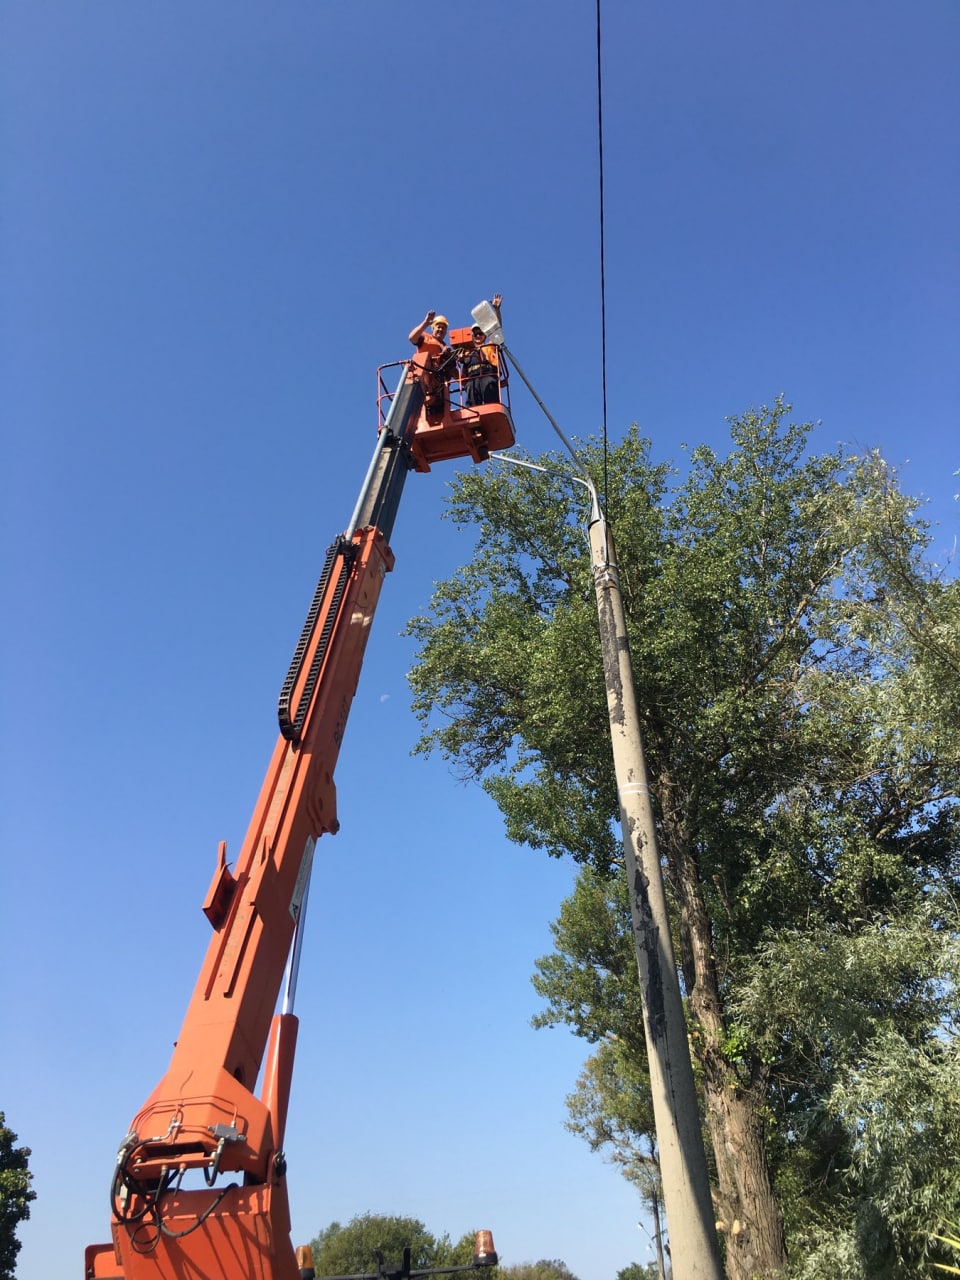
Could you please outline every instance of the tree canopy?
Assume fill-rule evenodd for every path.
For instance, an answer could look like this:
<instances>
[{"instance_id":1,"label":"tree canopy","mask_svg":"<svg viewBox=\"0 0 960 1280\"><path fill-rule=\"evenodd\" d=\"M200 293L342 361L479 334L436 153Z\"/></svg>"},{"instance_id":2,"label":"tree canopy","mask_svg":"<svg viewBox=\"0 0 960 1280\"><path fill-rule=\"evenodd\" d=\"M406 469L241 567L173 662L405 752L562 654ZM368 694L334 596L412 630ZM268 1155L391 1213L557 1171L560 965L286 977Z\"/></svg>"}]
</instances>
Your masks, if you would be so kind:
<instances>
[{"instance_id":1,"label":"tree canopy","mask_svg":"<svg viewBox=\"0 0 960 1280\"><path fill-rule=\"evenodd\" d=\"M31 1202L37 1198L32 1186L32 1175L27 1164L32 1151L27 1147L16 1147L17 1135L6 1125L4 1112L0 1112L0 1280L12 1280L21 1245L16 1235L19 1224L29 1219Z\"/></svg>"},{"instance_id":2,"label":"tree canopy","mask_svg":"<svg viewBox=\"0 0 960 1280\"><path fill-rule=\"evenodd\" d=\"M316 1276L376 1274L379 1252L387 1266L399 1266L405 1248L410 1248L412 1270L470 1265L474 1257L475 1231L467 1231L454 1243L446 1234L435 1237L418 1218L368 1213L353 1217L345 1226L335 1221L322 1229L312 1244ZM543 1260L485 1269L476 1274L493 1276L500 1280L578 1280L562 1260Z\"/></svg>"},{"instance_id":3,"label":"tree canopy","mask_svg":"<svg viewBox=\"0 0 960 1280\"><path fill-rule=\"evenodd\" d=\"M960 1117L955 1086L958 831L960 598L957 581L928 559L929 537L918 508L880 457L811 453L812 427L789 422L789 406L780 402L731 420L728 456L697 447L684 476L651 461L649 444L633 428L607 458L607 512L615 537L658 833L713 1168L715 1202L732 1278L785 1274L788 1250L796 1275L911 1276L929 1248L923 1233L960 1203ZM643 1112L642 1036L635 971L622 945L630 931L607 881L618 868L617 805L581 491L567 480L502 470L462 475L454 485L449 515L478 538L472 561L436 589L429 614L410 623L420 651L410 680L425 732L419 750L439 750L496 799L510 838L583 863L576 924L537 969L548 1012L593 1043L616 1041L633 1060L633 1085ZM595 477L604 473L600 446L591 441L581 454ZM564 459L548 454L540 464L564 470Z\"/></svg>"},{"instance_id":4,"label":"tree canopy","mask_svg":"<svg viewBox=\"0 0 960 1280\"><path fill-rule=\"evenodd\" d=\"M372 1274L377 1271L379 1253L387 1266L400 1266L405 1248L410 1248L412 1269L466 1265L472 1262L474 1255L475 1231L466 1232L455 1243L445 1234L437 1237L416 1217L367 1213L353 1217L345 1226L335 1221L322 1229L312 1244L316 1276Z\"/></svg>"},{"instance_id":5,"label":"tree canopy","mask_svg":"<svg viewBox=\"0 0 960 1280\"><path fill-rule=\"evenodd\" d=\"M660 1280L660 1272L656 1263L652 1262L644 1265L634 1263L620 1270L617 1274L616 1280Z\"/></svg>"},{"instance_id":6,"label":"tree canopy","mask_svg":"<svg viewBox=\"0 0 960 1280\"><path fill-rule=\"evenodd\" d=\"M514 1266L497 1268L499 1280L577 1280L577 1278L562 1260L541 1260L534 1263L522 1263Z\"/></svg>"}]
</instances>

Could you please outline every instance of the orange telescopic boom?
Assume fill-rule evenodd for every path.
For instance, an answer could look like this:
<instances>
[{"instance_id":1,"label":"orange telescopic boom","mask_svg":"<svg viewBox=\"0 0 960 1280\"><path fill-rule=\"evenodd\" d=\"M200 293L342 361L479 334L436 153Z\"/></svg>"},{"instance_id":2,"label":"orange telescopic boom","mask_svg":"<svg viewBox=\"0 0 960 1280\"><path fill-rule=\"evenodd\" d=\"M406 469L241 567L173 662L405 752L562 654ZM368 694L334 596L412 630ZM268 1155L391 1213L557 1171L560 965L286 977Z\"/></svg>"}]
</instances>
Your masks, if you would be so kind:
<instances>
[{"instance_id":1,"label":"orange telescopic boom","mask_svg":"<svg viewBox=\"0 0 960 1280\"><path fill-rule=\"evenodd\" d=\"M236 866L230 870L223 843L203 909L214 932L167 1072L134 1119L120 1147L111 1186L111 1242L86 1249L85 1280L300 1280L301 1270L291 1239L283 1142L298 1025L293 1009L302 921L316 840L338 829L334 772L384 577L395 562L388 543L408 470L429 470L432 461L469 456L478 461L515 440L511 416L505 403L466 409L445 397L442 422L427 423L418 368L414 361L405 368L379 433L373 458L346 533L331 544L279 701L280 734Z\"/></svg>"}]
</instances>

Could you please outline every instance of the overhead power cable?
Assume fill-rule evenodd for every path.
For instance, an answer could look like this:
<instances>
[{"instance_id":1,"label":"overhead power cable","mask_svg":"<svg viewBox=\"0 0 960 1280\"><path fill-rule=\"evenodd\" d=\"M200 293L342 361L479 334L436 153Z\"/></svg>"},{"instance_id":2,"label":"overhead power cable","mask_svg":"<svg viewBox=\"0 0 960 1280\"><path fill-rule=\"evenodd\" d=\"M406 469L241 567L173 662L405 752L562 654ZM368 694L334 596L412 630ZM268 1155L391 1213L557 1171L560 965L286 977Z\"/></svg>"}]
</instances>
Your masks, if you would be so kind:
<instances>
[{"instance_id":1,"label":"overhead power cable","mask_svg":"<svg viewBox=\"0 0 960 1280\"><path fill-rule=\"evenodd\" d=\"M608 492L608 448L607 423L606 354L605 275L605 228L602 87L601 26L600 0L596 0L597 93L598 145L599 167L599 232L600 254L601 330L602 429L603 433L603 458L604 462L603 479L604 509L609 511Z\"/></svg>"}]
</instances>

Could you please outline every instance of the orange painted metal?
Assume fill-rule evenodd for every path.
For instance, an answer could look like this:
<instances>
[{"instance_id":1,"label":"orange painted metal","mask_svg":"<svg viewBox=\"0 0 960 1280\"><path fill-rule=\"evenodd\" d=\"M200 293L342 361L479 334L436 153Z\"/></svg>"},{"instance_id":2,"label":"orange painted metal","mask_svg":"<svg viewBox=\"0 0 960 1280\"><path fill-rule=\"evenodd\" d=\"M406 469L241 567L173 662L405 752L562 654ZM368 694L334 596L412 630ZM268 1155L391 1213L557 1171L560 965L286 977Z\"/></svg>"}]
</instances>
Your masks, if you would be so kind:
<instances>
[{"instance_id":1,"label":"orange painted metal","mask_svg":"<svg viewBox=\"0 0 960 1280\"><path fill-rule=\"evenodd\" d=\"M318 837L338 830L334 772L382 583L395 562L381 530L372 526L358 529L331 549L317 595L323 595L301 657L283 690L289 707L298 708L295 731L278 739L242 848L232 870L222 842L203 910L214 931L168 1070L135 1118L119 1154L113 1187L112 1242L86 1249L85 1280L301 1280L292 1244L283 1144L298 1024L292 1013L274 1014ZM404 366L406 385L419 380L423 394L408 398L407 420L392 429L418 471L428 471L434 462L470 456L476 463L515 442L514 428L507 403L467 408L450 399L450 384L422 353ZM381 410L392 398L384 391L377 402Z\"/></svg>"},{"instance_id":2,"label":"orange painted metal","mask_svg":"<svg viewBox=\"0 0 960 1280\"><path fill-rule=\"evenodd\" d=\"M272 1119L275 1130L281 1137L285 1133L299 1023L298 1017L290 1013L275 1014L272 1021L264 1067L261 1097Z\"/></svg>"},{"instance_id":3,"label":"orange painted metal","mask_svg":"<svg viewBox=\"0 0 960 1280\"><path fill-rule=\"evenodd\" d=\"M334 604L335 571L315 624L293 701L297 704L324 626L330 630L329 644L297 747L280 736L234 870L228 868L223 844L204 909L215 930L167 1072L135 1118L122 1163L125 1178L114 1185L113 1245L88 1249L87 1276L99 1280L221 1280L225 1277L299 1280L289 1233L289 1209L281 1154L296 1034L296 1018L275 1013L315 839L338 828L333 774L383 580L394 559L380 531L366 527L337 552L353 560L339 607ZM245 1185L184 1190L169 1175L193 1169L220 1175L238 1173ZM270 1041L261 1096L254 1094L269 1035Z\"/></svg>"},{"instance_id":4,"label":"orange painted metal","mask_svg":"<svg viewBox=\"0 0 960 1280\"><path fill-rule=\"evenodd\" d=\"M411 449L417 471L429 471L433 463L469 456L477 463L487 460L491 451L508 448L515 443L515 432L509 410L503 404L490 404L470 408L446 407L441 422L433 423L428 421L425 413L421 413L411 440Z\"/></svg>"},{"instance_id":5,"label":"orange painted metal","mask_svg":"<svg viewBox=\"0 0 960 1280\"><path fill-rule=\"evenodd\" d=\"M157 1241L157 1227L147 1222L132 1229L113 1223L113 1244L91 1247L85 1252L86 1276L91 1280L116 1280L133 1275L149 1280L197 1280L201 1277L228 1280L299 1280L299 1269L290 1237L290 1215L285 1190L271 1185L249 1186L231 1185L222 1191L210 1188L169 1193L164 1208L165 1236Z\"/></svg>"},{"instance_id":6,"label":"orange painted metal","mask_svg":"<svg viewBox=\"0 0 960 1280\"><path fill-rule=\"evenodd\" d=\"M433 412L425 403L405 434L417 472L429 472L434 463L469 457L477 464L485 461L491 452L508 448L515 443L516 435L508 400L506 377L501 375L502 402L469 407L462 403L455 365L451 365L452 377L442 381L432 368L433 354L422 350L407 362L399 362L399 367L406 367L406 382L419 381L434 399ZM397 366L382 366L378 373L378 429L383 428L393 396L386 388L383 371ZM466 346L472 344L472 330L464 329L455 332L467 336ZM442 410L436 407L442 385Z\"/></svg>"}]
</instances>

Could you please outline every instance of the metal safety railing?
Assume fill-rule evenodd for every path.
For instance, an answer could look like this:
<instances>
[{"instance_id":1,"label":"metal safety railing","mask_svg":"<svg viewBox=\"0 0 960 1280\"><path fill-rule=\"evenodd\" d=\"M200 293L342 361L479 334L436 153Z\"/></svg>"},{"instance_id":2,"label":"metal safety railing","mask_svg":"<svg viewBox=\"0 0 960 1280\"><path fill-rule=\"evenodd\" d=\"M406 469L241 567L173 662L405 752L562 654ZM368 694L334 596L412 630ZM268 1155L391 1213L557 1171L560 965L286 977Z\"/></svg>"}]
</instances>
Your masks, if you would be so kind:
<instances>
[{"instance_id":1,"label":"metal safety railing","mask_svg":"<svg viewBox=\"0 0 960 1280\"><path fill-rule=\"evenodd\" d=\"M416 368L412 360L399 360L377 367L377 430L382 430L386 423L393 400L404 380L398 377L394 387L388 386L385 377L386 371ZM451 410L467 409L467 389L471 381L488 375L463 376L461 361L455 361L453 374L446 379L449 406ZM498 352L497 378L500 403L510 410L510 393L508 364L502 353Z\"/></svg>"}]
</instances>

